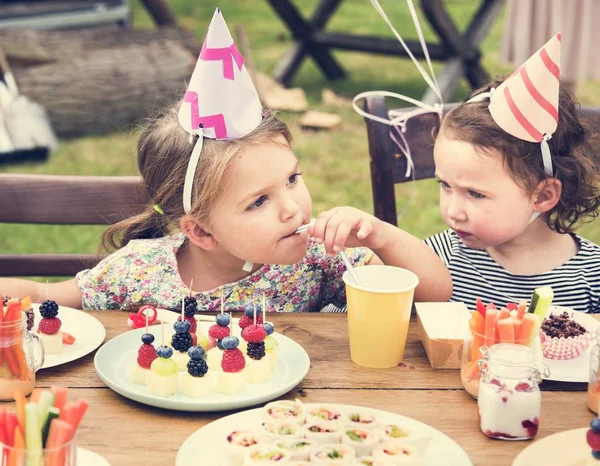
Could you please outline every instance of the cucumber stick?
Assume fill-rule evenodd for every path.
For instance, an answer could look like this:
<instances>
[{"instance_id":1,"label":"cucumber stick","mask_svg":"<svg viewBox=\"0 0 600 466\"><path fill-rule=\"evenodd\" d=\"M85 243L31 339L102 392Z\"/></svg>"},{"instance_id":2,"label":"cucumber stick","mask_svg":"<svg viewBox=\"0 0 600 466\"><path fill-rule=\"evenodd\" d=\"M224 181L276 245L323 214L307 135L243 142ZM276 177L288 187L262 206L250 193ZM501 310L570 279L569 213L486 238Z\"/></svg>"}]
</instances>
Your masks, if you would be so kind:
<instances>
[{"instance_id":1,"label":"cucumber stick","mask_svg":"<svg viewBox=\"0 0 600 466\"><path fill-rule=\"evenodd\" d=\"M59 417L60 411L57 407L49 407L47 414L45 424L42 429L42 442L45 449L49 433L51 422Z\"/></svg>"},{"instance_id":2,"label":"cucumber stick","mask_svg":"<svg viewBox=\"0 0 600 466\"><path fill-rule=\"evenodd\" d=\"M554 295L552 288L548 286L543 286L545 287L536 288L533 293L529 307L527 311L529 313L533 313L539 317L540 321L544 319L552 302Z\"/></svg>"},{"instance_id":3,"label":"cucumber stick","mask_svg":"<svg viewBox=\"0 0 600 466\"><path fill-rule=\"evenodd\" d=\"M26 455L26 466L42 466L42 433L39 424L36 404L30 402L25 405L25 433Z\"/></svg>"},{"instance_id":4,"label":"cucumber stick","mask_svg":"<svg viewBox=\"0 0 600 466\"><path fill-rule=\"evenodd\" d=\"M48 414L48 409L53 406L54 402L54 395L49 391L43 391L38 401L37 406L38 413L37 411L39 426L41 430L46 423L46 421Z\"/></svg>"}]
</instances>

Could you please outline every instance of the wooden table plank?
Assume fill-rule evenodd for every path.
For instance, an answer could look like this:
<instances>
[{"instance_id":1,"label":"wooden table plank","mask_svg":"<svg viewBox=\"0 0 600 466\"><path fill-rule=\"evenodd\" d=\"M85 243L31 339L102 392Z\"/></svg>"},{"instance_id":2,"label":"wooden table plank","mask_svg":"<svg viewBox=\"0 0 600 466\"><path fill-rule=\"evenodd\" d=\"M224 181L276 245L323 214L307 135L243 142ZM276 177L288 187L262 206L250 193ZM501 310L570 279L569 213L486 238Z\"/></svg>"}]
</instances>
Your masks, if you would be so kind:
<instances>
[{"instance_id":1,"label":"wooden table plank","mask_svg":"<svg viewBox=\"0 0 600 466\"><path fill-rule=\"evenodd\" d=\"M90 407L79 433L78 444L103 455L114 466L135 464L160 465L174 464L177 451L185 439L198 429L212 421L233 412L205 413L191 413L168 411L142 405L122 397L108 389L72 389L71 394L72 399L83 397L90 401ZM488 439L480 432L477 421L477 403L462 390L420 390L416 391L327 389L323 390L304 389L294 390L282 398L291 399L297 397L308 403L335 403L359 405L394 412L428 424L449 436L465 450L475 465L488 466L507 466L530 442L508 442ZM585 393L545 392L543 396L541 423L538 439L564 430L587 427L593 415L586 407Z\"/></svg>"},{"instance_id":2,"label":"wooden table plank","mask_svg":"<svg viewBox=\"0 0 600 466\"><path fill-rule=\"evenodd\" d=\"M342 389L377 388L409 390L414 389L462 389L459 370L432 370L420 341L416 319L412 320L410 327L404 362L401 366L387 370L363 368L353 363L350 358L346 315L336 314L303 314L281 314L269 315L269 319L273 320L277 331L295 340L308 352L311 362L310 370L301 385L302 388L311 389L331 388ZM38 385L44 387L60 384L72 387L87 388L99 388L105 386L96 373L93 363L93 354L72 363L38 373ZM116 311L97 311L89 313L96 317L105 325L107 333L107 341L128 330L126 324L128 313ZM543 390L586 390L586 384L568 384L544 381Z\"/></svg>"}]
</instances>

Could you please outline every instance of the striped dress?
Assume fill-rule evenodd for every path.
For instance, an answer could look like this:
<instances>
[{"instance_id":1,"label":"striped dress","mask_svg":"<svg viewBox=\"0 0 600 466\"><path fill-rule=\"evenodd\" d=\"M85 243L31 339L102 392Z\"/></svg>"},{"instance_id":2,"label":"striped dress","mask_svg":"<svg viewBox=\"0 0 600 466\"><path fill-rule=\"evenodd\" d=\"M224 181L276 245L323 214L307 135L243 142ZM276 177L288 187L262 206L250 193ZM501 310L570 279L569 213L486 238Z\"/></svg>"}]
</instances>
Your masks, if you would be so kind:
<instances>
[{"instance_id":1,"label":"striped dress","mask_svg":"<svg viewBox=\"0 0 600 466\"><path fill-rule=\"evenodd\" d=\"M468 248L452 230L447 230L424 240L442 258L451 273L453 281L453 290L451 301L464 302L470 310L475 309L476 298L480 297L484 303L493 302L498 306L505 306L509 302L517 302L523 299L529 300L535 288L547 285L552 286L555 296L553 305L569 307L578 311L593 313L600 313L600 247L590 241L573 234L573 238L580 244L579 252L562 265L550 271L535 275L518 275L510 273L501 266L484 250Z\"/></svg>"}]
</instances>

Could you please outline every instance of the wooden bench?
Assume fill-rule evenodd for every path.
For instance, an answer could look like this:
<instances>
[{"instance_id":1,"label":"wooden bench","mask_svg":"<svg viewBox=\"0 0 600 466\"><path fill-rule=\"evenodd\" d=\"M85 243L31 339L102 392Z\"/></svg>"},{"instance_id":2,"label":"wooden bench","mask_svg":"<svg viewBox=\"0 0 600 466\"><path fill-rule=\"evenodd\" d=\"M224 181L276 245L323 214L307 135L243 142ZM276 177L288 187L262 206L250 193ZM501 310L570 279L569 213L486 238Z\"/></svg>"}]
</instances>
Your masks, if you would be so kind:
<instances>
[{"instance_id":1,"label":"wooden bench","mask_svg":"<svg viewBox=\"0 0 600 466\"><path fill-rule=\"evenodd\" d=\"M20 174L0 174L0 223L11 223L73 225L109 225L136 214L143 210L147 192L139 177L131 176L114 177L78 176L55 176ZM0 276L73 276L79 271L97 264L102 257L88 254L0 254Z\"/></svg>"},{"instance_id":2,"label":"wooden bench","mask_svg":"<svg viewBox=\"0 0 600 466\"><path fill-rule=\"evenodd\" d=\"M375 217L397 226L397 214L394 184L409 181L413 178L406 176L407 161L390 137L390 126L365 118L367 129L370 158L371 177ZM416 180L426 179L434 177L435 167L433 157L433 148L434 142L433 131L439 127L439 116L434 113L427 113L412 118L407 122L405 136L411 151L412 158L415 168L414 174ZM366 98L365 111L385 119L389 119L389 111L386 105L385 98L378 96ZM600 108L586 107L581 107L580 114L587 130L600 131ZM457 104L445 104L444 110L448 111ZM600 171L600 154L597 154L597 165ZM398 109L397 112L411 109Z\"/></svg>"}]
</instances>

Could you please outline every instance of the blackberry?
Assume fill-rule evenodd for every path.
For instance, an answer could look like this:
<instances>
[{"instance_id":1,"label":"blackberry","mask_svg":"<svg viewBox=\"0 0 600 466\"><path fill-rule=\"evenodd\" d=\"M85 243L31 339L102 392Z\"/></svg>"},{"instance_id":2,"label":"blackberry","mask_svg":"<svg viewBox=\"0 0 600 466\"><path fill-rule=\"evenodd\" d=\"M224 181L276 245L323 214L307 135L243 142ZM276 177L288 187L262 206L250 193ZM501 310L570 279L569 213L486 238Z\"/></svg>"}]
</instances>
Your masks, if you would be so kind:
<instances>
[{"instance_id":1,"label":"blackberry","mask_svg":"<svg viewBox=\"0 0 600 466\"><path fill-rule=\"evenodd\" d=\"M193 344L192 338L190 333L181 333L173 335L171 344L174 349L180 352L186 352Z\"/></svg>"},{"instance_id":2,"label":"blackberry","mask_svg":"<svg viewBox=\"0 0 600 466\"><path fill-rule=\"evenodd\" d=\"M31 309L29 309L24 312L26 312L27 320L27 329L28 331L32 329L34 325L35 318L34 311Z\"/></svg>"},{"instance_id":3,"label":"blackberry","mask_svg":"<svg viewBox=\"0 0 600 466\"><path fill-rule=\"evenodd\" d=\"M47 318L53 318L57 316L59 308L56 302L51 300L47 300L40 305L39 310L42 317Z\"/></svg>"},{"instance_id":4,"label":"blackberry","mask_svg":"<svg viewBox=\"0 0 600 466\"><path fill-rule=\"evenodd\" d=\"M265 349L265 344L263 340L262 342L256 343L248 343L247 348L247 353L250 358L258 360L262 359L265 355L266 354Z\"/></svg>"},{"instance_id":5,"label":"blackberry","mask_svg":"<svg viewBox=\"0 0 600 466\"><path fill-rule=\"evenodd\" d=\"M193 317L196 313L198 309L197 308L197 302L195 298L190 296L186 296L184 299L185 309L184 307L184 312L185 316L189 317ZM181 302L180 302L178 308L180 312L181 309Z\"/></svg>"},{"instance_id":6,"label":"blackberry","mask_svg":"<svg viewBox=\"0 0 600 466\"><path fill-rule=\"evenodd\" d=\"M207 373L208 369L208 365L204 359L198 360L190 360L187 364L188 373L194 377L202 377Z\"/></svg>"}]
</instances>

